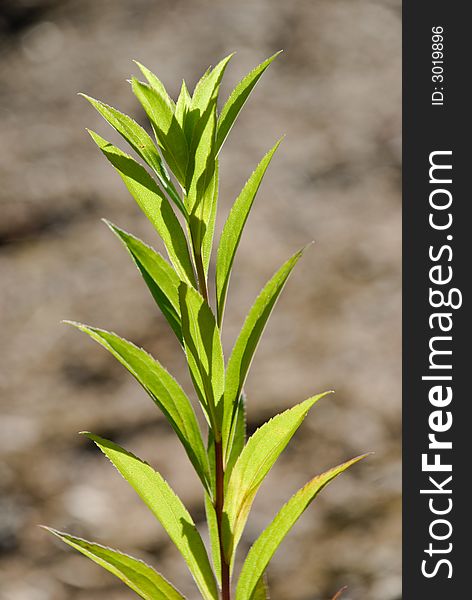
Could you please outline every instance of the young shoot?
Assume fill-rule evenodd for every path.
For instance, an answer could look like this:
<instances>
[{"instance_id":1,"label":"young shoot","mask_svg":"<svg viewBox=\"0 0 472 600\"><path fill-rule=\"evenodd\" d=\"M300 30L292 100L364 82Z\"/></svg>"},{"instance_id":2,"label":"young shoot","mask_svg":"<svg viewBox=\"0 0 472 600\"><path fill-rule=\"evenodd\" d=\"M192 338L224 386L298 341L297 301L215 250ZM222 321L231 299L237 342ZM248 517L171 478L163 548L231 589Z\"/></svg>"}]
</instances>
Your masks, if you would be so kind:
<instances>
[{"instance_id":1,"label":"young shoot","mask_svg":"<svg viewBox=\"0 0 472 600\"><path fill-rule=\"evenodd\" d=\"M91 138L118 173L126 187L164 243L169 261L141 240L110 222L105 222L129 252L156 303L180 343L207 427L202 431L189 398L171 374L150 354L114 333L78 323L69 322L108 350L139 382L174 429L201 483L210 541L209 553L186 507L161 475L145 462L113 442L91 433L83 433L102 451L156 517L182 555L203 600L264 600L269 597L265 572L273 556L288 532L321 490L336 477L365 456L359 456L314 477L283 506L252 545L236 578L233 569L236 552L257 492L275 462L314 405L329 392L317 394L273 417L247 439L245 383L256 349L274 305L305 249L298 250L277 270L254 301L226 362L223 355L221 333L232 268L242 233L263 178L279 146L280 140L265 154L235 200L222 231L216 253L215 298L209 296L208 276L212 253L219 184L218 156L246 100L278 53L261 63L238 83L219 112L218 100L221 81L232 54L204 73L191 95L183 81L179 96L174 102L157 76L138 62L142 78L131 78L131 88L149 118L153 137L131 118L97 99L83 96L122 137L134 153L130 155L91 130ZM164 576L143 562L116 550L49 528L52 533L120 579L139 596L147 600L181 600L185 597Z\"/></svg>"}]
</instances>

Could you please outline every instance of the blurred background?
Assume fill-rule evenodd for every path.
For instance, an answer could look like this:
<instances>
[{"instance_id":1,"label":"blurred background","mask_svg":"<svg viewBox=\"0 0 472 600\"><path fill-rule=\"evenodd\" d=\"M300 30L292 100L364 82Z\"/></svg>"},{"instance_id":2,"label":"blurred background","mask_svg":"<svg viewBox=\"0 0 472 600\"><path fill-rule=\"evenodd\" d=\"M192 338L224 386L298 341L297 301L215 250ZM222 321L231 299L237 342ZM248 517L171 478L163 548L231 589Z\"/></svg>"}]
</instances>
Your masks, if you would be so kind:
<instances>
[{"instance_id":1,"label":"blurred background","mask_svg":"<svg viewBox=\"0 0 472 600\"><path fill-rule=\"evenodd\" d=\"M174 434L141 388L108 354L83 335L59 323L64 317L111 329L151 351L192 392L182 353L122 246L99 220L104 216L159 248L159 242L116 174L87 136L86 126L117 142L110 128L76 92L82 91L112 104L144 124L144 116L125 79L138 71L130 59L137 59L156 72L175 98L183 76L191 88L208 65L236 50L222 87L223 99L242 75L281 47L285 50L260 81L222 152L219 231L233 201L260 158L282 133L287 134L259 193L239 250L231 286L224 333L227 355L257 291L288 256L311 240L316 241L294 272L264 336L247 383L249 430L253 431L263 420L317 392L332 388L338 392L315 407L261 489L241 547L246 550L283 502L314 474L366 450L376 453L327 488L306 512L271 563L269 578L273 600L328 600L343 584L350 586L342 600L400 600L400 582L400 46L400 0L248 0L235 3L204 0L3 0L0 4L0 395L0 600L124 600L133 594L116 579L37 528L39 522L131 552L156 566L193 600L198 598L193 584L159 524L92 445L76 433L87 429L113 439L147 460L171 481L204 533L204 518L199 485Z\"/></svg>"}]
</instances>

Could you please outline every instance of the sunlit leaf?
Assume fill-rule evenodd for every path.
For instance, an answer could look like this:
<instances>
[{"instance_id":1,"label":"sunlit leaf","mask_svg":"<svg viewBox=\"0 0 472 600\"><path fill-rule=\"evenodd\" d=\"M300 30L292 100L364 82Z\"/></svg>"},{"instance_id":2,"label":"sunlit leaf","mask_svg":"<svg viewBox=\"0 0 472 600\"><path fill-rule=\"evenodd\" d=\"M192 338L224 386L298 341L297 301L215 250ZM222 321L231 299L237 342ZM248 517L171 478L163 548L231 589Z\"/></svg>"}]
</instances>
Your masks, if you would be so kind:
<instances>
[{"instance_id":1,"label":"sunlit leaf","mask_svg":"<svg viewBox=\"0 0 472 600\"><path fill-rule=\"evenodd\" d=\"M163 188L183 213L185 215L185 209L179 196L167 173L155 144L145 130L132 119L128 116L120 112L116 109L102 102L84 94L80 94L88 100L102 116L130 145L135 151L151 168L157 176Z\"/></svg>"},{"instance_id":2,"label":"sunlit leaf","mask_svg":"<svg viewBox=\"0 0 472 600\"><path fill-rule=\"evenodd\" d=\"M207 72L198 82L191 100L191 105L185 121L185 131L189 144L189 160L187 166L187 177L185 205L188 215L189 226L199 277L206 280L213 236L218 188L218 169L215 150L217 117L216 110L220 83L227 65L232 55L224 59L213 69Z\"/></svg>"},{"instance_id":3,"label":"sunlit leaf","mask_svg":"<svg viewBox=\"0 0 472 600\"><path fill-rule=\"evenodd\" d=\"M210 188L213 192L213 196L210 201L210 208L205 229L202 238L202 260L205 277L207 277L211 258L216 217L218 201L218 195L219 191L218 187L219 179L219 165L216 159L213 180L210 185Z\"/></svg>"},{"instance_id":4,"label":"sunlit leaf","mask_svg":"<svg viewBox=\"0 0 472 600\"><path fill-rule=\"evenodd\" d=\"M242 392L237 405L230 434L229 444L228 444L231 449L226 466L225 475L225 482L227 486L232 470L246 443L246 394Z\"/></svg>"},{"instance_id":5,"label":"sunlit leaf","mask_svg":"<svg viewBox=\"0 0 472 600\"><path fill-rule=\"evenodd\" d=\"M210 542L211 555L215 574L219 585L221 585L221 564L220 547L218 525L216 511L209 495L205 493L205 512Z\"/></svg>"},{"instance_id":6,"label":"sunlit leaf","mask_svg":"<svg viewBox=\"0 0 472 600\"><path fill-rule=\"evenodd\" d=\"M183 79L180 91L175 110L175 117L181 128L185 133L185 124L186 118L191 107L191 97L188 91L185 81Z\"/></svg>"},{"instance_id":7,"label":"sunlit leaf","mask_svg":"<svg viewBox=\"0 0 472 600\"><path fill-rule=\"evenodd\" d=\"M129 191L161 237L165 245L171 261L181 279L195 286L195 277L185 235L179 222L168 201L154 180L143 167L136 162L132 157L126 154L94 132L90 131L91 136L102 152L108 159L118 172Z\"/></svg>"},{"instance_id":8,"label":"sunlit leaf","mask_svg":"<svg viewBox=\"0 0 472 600\"><path fill-rule=\"evenodd\" d=\"M275 58L279 55L281 50L259 65L241 80L232 92L222 110L218 122L218 127L216 147L216 152L218 153L230 131L238 115L253 89L266 69Z\"/></svg>"},{"instance_id":9,"label":"sunlit leaf","mask_svg":"<svg viewBox=\"0 0 472 600\"><path fill-rule=\"evenodd\" d=\"M210 476L207 455L197 420L190 402L180 386L158 361L142 349L111 332L77 323L67 322L87 334L107 350L131 373L147 392L166 417L181 441L204 486L210 491Z\"/></svg>"},{"instance_id":10,"label":"sunlit leaf","mask_svg":"<svg viewBox=\"0 0 472 600\"><path fill-rule=\"evenodd\" d=\"M157 140L167 164L183 187L185 182L189 154L187 141L184 132L179 124L173 111L163 96L154 88L137 80L136 78L132 78L131 83L133 91L143 107L152 125Z\"/></svg>"},{"instance_id":11,"label":"sunlit leaf","mask_svg":"<svg viewBox=\"0 0 472 600\"><path fill-rule=\"evenodd\" d=\"M216 577L219 585L221 585L221 566L220 543L218 524L215 507L209 494L205 493L205 511L207 522L212 560ZM211 427L208 432L208 438L207 447L210 470L212 497L216 499L216 461L214 437Z\"/></svg>"},{"instance_id":12,"label":"sunlit leaf","mask_svg":"<svg viewBox=\"0 0 472 600\"><path fill-rule=\"evenodd\" d=\"M154 299L179 340L183 345L178 289L181 281L174 270L161 255L136 237L126 232L105 219L105 222L123 243L128 250L142 275Z\"/></svg>"},{"instance_id":13,"label":"sunlit leaf","mask_svg":"<svg viewBox=\"0 0 472 600\"><path fill-rule=\"evenodd\" d=\"M214 139L216 120L215 104L213 103L195 126L195 132L199 132L200 128L204 128L202 132L198 134L199 142L192 155L192 159L189 164L187 172L191 174L187 186L188 191L185 200L185 205L188 216L188 220L194 254L196 258L197 272L201 263L203 272L197 275L206 279L207 268L203 269L203 255L205 250L205 262L208 266L212 242L216 211L218 178L217 162L214 155Z\"/></svg>"},{"instance_id":14,"label":"sunlit leaf","mask_svg":"<svg viewBox=\"0 0 472 600\"><path fill-rule=\"evenodd\" d=\"M188 125L187 133L188 139L192 140L192 145L194 149L197 145L199 141L194 139L194 130L197 123L207 111L209 106L217 101L221 81L228 64L234 54L231 54L224 58L212 69L208 69L198 82L193 93L191 103L191 108Z\"/></svg>"},{"instance_id":15,"label":"sunlit leaf","mask_svg":"<svg viewBox=\"0 0 472 600\"><path fill-rule=\"evenodd\" d=\"M225 387L222 435L226 462L230 450L229 445L229 438L236 405L243 388L251 363L259 341L271 312L292 270L303 253L303 249L296 253L282 266L265 286L252 306L234 346L227 366Z\"/></svg>"},{"instance_id":16,"label":"sunlit leaf","mask_svg":"<svg viewBox=\"0 0 472 600\"><path fill-rule=\"evenodd\" d=\"M173 587L165 578L144 562L110 548L72 536L48 527L43 527L70 546L84 555L117 577L142 598L146 600L185 600L184 596Z\"/></svg>"},{"instance_id":17,"label":"sunlit leaf","mask_svg":"<svg viewBox=\"0 0 472 600\"><path fill-rule=\"evenodd\" d=\"M133 488L159 521L185 560L204 599L209 600L217 600L218 596L216 583L203 542L190 515L181 501L161 475L144 462L129 452L112 442L90 433L85 433L104 453L123 477Z\"/></svg>"},{"instance_id":18,"label":"sunlit leaf","mask_svg":"<svg viewBox=\"0 0 472 600\"><path fill-rule=\"evenodd\" d=\"M263 532L252 546L243 565L237 586L235 600L250 600L258 581L264 572L272 557L291 528L321 490L336 477L354 464L368 455L364 454L327 471L313 479L297 492L282 508L271 523Z\"/></svg>"},{"instance_id":19,"label":"sunlit leaf","mask_svg":"<svg viewBox=\"0 0 472 600\"><path fill-rule=\"evenodd\" d=\"M162 98L169 106L173 111L175 107L175 104L172 99L167 92L163 84L155 74L142 64L136 60L132 62L134 62L139 68L147 80L149 84Z\"/></svg>"},{"instance_id":20,"label":"sunlit leaf","mask_svg":"<svg viewBox=\"0 0 472 600\"><path fill-rule=\"evenodd\" d=\"M217 322L221 328L229 281L235 255L250 211L263 177L271 160L281 141L280 139L271 150L266 154L248 180L240 194L234 203L223 229L218 247L216 269Z\"/></svg>"},{"instance_id":21,"label":"sunlit leaf","mask_svg":"<svg viewBox=\"0 0 472 600\"><path fill-rule=\"evenodd\" d=\"M224 536L225 552L228 562L232 561L237 546L248 517L251 506L262 482L303 421L312 406L329 392L308 399L292 408L287 410L271 419L259 428L249 439L236 462L227 485L224 509Z\"/></svg>"},{"instance_id":22,"label":"sunlit leaf","mask_svg":"<svg viewBox=\"0 0 472 600\"><path fill-rule=\"evenodd\" d=\"M224 360L219 331L213 314L208 304L196 290L182 282L179 288L179 294L183 336L189 370L198 395L209 421L215 433L221 430L221 422L222 400L224 388Z\"/></svg>"}]
</instances>

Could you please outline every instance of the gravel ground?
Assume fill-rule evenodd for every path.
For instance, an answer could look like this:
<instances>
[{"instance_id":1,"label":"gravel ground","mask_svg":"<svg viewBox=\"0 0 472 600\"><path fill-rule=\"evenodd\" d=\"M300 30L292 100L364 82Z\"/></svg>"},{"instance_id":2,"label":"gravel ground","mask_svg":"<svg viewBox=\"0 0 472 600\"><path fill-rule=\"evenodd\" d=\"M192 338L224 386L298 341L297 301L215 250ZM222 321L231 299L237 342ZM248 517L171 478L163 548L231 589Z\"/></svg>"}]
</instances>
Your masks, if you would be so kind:
<instances>
[{"instance_id":1,"label":"gravel ground","mask_svg":"<svg viewBox=\"0 0 472 600\"><path fill-rule=\"evenodd\" d=\"M220 228L236 195L259 159L282 133L287 135L261 189L237 257L225 326L225 348L227 354L256 293L276 268L301 245L315 240L287 286L259 349L247 386L250 430L275 413L319 391L332 388L338 393L315 407L260 491L241 547L247 549L280 505L313 474L365 450L376 454L338 480L307 511L275 557L269 575L273 600L327 600L344 584L350 586L342 600L400 600L400 446L400 293L400 6L398 0L248 0L237 3L181 0L19 0L0 3L0 303L1 325L0 390L0 600L119 600L132 597L125 587L85 559L67 550L35 525L44 523L112 545L152 562L193 600L198 597L181 561L161 529L115 472L77 431L90 430L113 439L149 461L169 479L204 532L204 520L199 487L172 432L141 389L104 351L59 321L66 317L111 329L147 348L192 392L183 357L125 252L99 219L104 216L160 247L152 232L118 178L84 133L85 126L117 139L77 92L81 90L111 103L145 122L125 80L137 71L130 59L138 59L159 74L175 97L183 76L191 86L208 65L236 49L222 92L223 98L241 75L278 49L285 50L258 86L225 147L221 165Z\"/></svg>"}]
</instances>

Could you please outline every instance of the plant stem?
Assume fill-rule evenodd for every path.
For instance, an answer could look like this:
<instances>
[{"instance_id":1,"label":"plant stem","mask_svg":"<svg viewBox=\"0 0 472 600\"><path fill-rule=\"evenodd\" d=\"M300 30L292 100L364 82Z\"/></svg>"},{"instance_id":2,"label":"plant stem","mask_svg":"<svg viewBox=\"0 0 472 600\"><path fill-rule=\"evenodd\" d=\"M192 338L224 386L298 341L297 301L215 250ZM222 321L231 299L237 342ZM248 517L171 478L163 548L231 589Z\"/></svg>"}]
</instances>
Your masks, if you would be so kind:
<instances>
[{"instance_id":1,"label":"plant stem","mask_svg":"<svg viewBox=\"0 0 472 600\"><path fill-rule=\"evenodd\" d=\"M221 600L230 600L231 591L230 584L230 566L227 562L225 556L222 533L223 529L224 484L224 464L222 440L215 440L215 458L216 488L215 509L217 520L221 569ZM208 303L209 302L207 284L201 254L195 251L195 246L193 244L195 264L197 272L199 290L202 296Z\"/></svg>"},{"instance_id":2,"label":"plant stem","mask_svg":"<svg viewBox=\"0 0 472 600\"><path fill-rule=\"evenodd\" d=\"M224 550L222 534L224 495L224 473L223 454L222 441L215 441L216 484L216 493L215 506L217 521L220 551L221 573L221 579L222 585L221 594L222 600L230 600L230 567L226 560Z\"/></svg>"}]
</instances>

